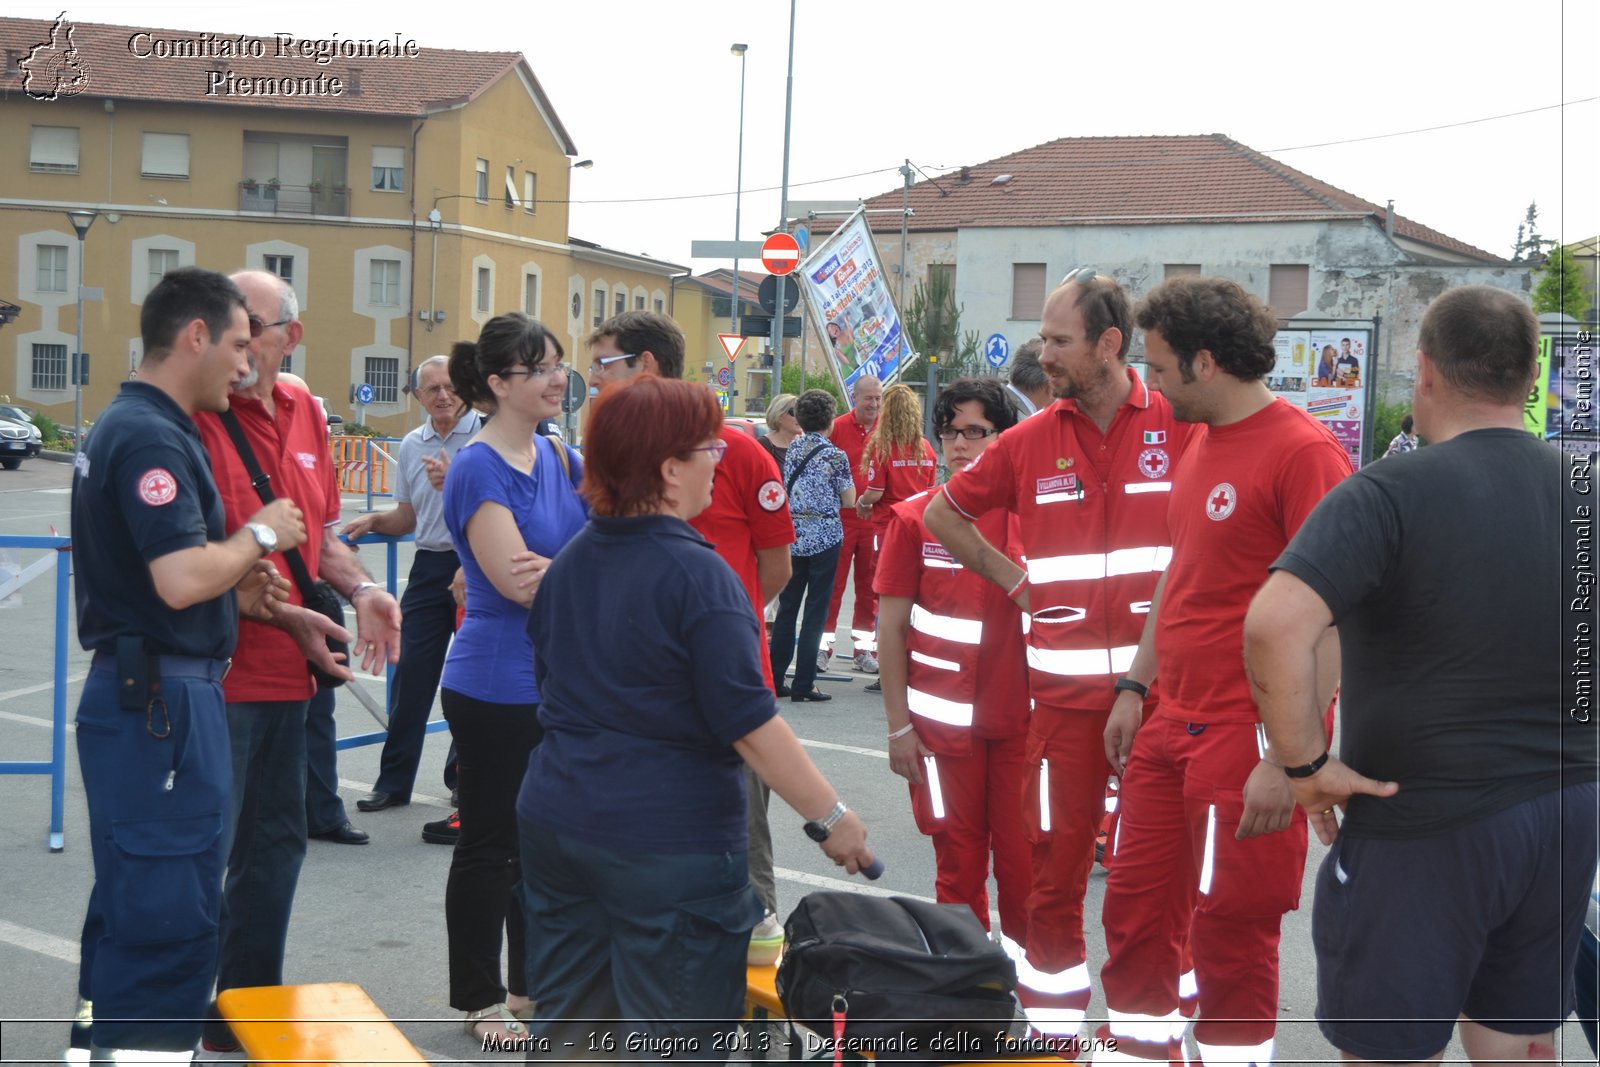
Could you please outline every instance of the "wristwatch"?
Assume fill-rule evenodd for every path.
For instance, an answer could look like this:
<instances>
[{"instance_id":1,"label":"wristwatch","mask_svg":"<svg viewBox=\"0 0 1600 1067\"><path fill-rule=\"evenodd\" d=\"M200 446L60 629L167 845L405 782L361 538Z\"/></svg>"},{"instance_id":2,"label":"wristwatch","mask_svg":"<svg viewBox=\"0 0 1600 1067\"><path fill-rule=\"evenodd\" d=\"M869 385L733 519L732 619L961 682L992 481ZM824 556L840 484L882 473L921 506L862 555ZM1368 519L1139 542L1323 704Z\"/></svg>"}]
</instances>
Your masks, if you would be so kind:
<instances>
[{"instance_id":1,"label":"wristwatch","mask_svg":"<svg viewBox=\"0 0 1600 1067\"><path fill-rule=\"evenodd\" d=\"M832 829L843 817L848 809L841 799L835 803L833 808L821 821L811 820L804 823L803 828L805 833L814 841L820 843L826 841L831 835Z\"/></svg>"},{"instance_id":2,"label":"wristwatch","mask_svg":"<svg viewBox=\"0 0 1600 1067\"><path fill-rule=\"evenodd\" d=\"M278 542L276 533L271 527L261 523L247 523L244 528L248 530L260 549L263 557L271 554L276 551Z\"/></svg>"},{"instance_id":3,"label":"wristwatch","mask_svg":"<svg viewBox=\"0 0 1600 1067\"><path fill-rule=\"evenodd\" d=\"M370 588L380 588L375 582L363 580L357 583L352 589L345 599L353 605L356 598L363 590Z\"/></svg>"},{"instance_id":4,"label":"wristwatch","mask_svg":"<svg viewBox=\"0 0 1600 1067\"><path fill-rule=\"evenodd\" d=\"M1114 683L1114 692L1126 691L1135 693L1142 699L1147 699L1149 691L1147 686L1124 675Z\"/></svg>"}]
</instances>

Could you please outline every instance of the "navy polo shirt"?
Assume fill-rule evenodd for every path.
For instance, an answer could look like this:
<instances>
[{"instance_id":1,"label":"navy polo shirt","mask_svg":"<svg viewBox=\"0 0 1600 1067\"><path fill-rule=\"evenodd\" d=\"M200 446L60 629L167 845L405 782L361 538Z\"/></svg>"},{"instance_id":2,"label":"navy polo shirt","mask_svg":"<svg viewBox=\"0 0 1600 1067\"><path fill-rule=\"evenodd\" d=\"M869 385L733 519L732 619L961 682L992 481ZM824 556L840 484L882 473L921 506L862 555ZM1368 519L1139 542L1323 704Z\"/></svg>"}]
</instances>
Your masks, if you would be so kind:
<instances>
[{"instance_id":1,"label":"navy polo shirt","mask_svg":"<svg viewBox=\"0 0 1600 1067\"><path fill-rule=\"evenodd\" d=\"M145 382L126 382L98 422L77 459L72 486L71 532L79 641L86 650L114 652L118 636L143 635L146 653L226 658L233 653L239 628L234 591L176 612L157 596L148 563L173 552L225 539L224 509L194 422L165 392Z\"/></svg>"},{"instance_id":2,"label":"navy polo shirt","mask_svg":"<svg viewBox=\"0 0 1600 1067\"><path fill-rule=\"evenodd\" d=\"M543 741L534 749L517 804L518 817L532 824L616 850L658 853L720 853L746 850L746 805L741 760L731 745L775 717L775 699L761 672L759 620L737 575L694 529L678 518L660 515L629 518L594 517L555 557L533 602L529 626L535 649Z\"/></svg>"}]
</instances>

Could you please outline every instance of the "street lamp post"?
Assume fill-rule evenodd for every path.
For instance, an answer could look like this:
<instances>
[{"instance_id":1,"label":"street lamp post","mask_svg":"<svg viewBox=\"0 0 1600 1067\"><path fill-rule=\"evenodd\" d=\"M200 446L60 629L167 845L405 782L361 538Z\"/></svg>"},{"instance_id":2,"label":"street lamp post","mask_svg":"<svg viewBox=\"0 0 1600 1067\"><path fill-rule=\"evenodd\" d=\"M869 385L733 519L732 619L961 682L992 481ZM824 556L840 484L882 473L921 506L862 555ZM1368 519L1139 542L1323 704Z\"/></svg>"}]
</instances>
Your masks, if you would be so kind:
<instances>
[{"instance_id":1,"label":"street lamp post","mask_svg":"<svg viewBox=\"0 0 1600 1067\"><path fill-rule=\"evenodd\" d=\"M737 166L736 175L736 212L734 240L735 244L730 310L732 333L740 333L740 298L741 282L737 244L740 238L742 197L742 157L744 126L745 80L747 43L733 43L730 49L731 54L739 57L741 62ZM771 395L776 395L778 383L774 383Z\"/></svg>"},{"instance_id":2,"label":"street lamp post","mask_svg":"<svg viewBox=\"0 0 1600 1067\"><path fill-rule=\"evenodd\" d=\"M77 298L76 303L76 344L72 367L72 376L74 380L74 453L82 451L82 391L83 375L84 263L86 234L98 216L95 210L81 209L66 213L76 232L79 246Z\"/></svg>"}]
</instances>

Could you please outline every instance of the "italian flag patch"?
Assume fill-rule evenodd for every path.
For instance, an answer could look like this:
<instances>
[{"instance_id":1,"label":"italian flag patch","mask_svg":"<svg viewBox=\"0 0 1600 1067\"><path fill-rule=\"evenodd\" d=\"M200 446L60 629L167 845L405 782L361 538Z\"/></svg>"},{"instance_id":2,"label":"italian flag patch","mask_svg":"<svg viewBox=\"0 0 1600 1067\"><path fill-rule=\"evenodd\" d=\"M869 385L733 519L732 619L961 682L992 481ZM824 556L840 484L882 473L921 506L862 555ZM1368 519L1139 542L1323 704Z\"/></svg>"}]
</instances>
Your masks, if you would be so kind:
<instances>
[{"instance_id":1,"label":"italian flag patch","mask_svg":"<svg viewBox=\"0 0 1600 1067\"><path fill-rule=\"evenodd\" d=\"M1166 438L1166 431L1162 430L1148 430L1144 432L1144 444L1148 445L1163 444Z\"/></svg>"}]
</instances>

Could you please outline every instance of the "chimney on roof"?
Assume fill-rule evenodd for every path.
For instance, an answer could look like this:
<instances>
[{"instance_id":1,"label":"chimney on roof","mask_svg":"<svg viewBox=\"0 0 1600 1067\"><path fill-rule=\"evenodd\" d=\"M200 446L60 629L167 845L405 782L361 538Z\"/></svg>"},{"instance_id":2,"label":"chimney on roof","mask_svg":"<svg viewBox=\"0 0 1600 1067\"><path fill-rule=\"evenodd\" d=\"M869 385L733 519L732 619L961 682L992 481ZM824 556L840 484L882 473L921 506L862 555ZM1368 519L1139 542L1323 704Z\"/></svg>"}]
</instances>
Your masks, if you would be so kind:
<instances>
[{"instance_id":1,"label":"chimney on roof","mask_svg":"<svg viewBox=\"0 0 1600 1067\"><path fill-rule=\"evenodd\" d=\"M971 180L971 172L969 166L962 166L958 176L958 184L968 184Z\"/></svg>"},{"instance_id":2,"label":"chimney on roof","mask_svg":"<svg viewBox=\"0 0 1600 1067\"><path fill-rule=\"evenodd\" d=\"M1391 198L1387 203L1385 222L1385 227L1386 237L1392 241L1394 237L1394 202Z\"/></svg>"},{"instance_id":3,"label":"chimney on roof","mask_svg":"<svg viewBox=\"0 0 1600 1067\"><path fill-rule=\"evenodd\" d=\"M361 75L362 69L358 67L349 67L347 70L348 77L347 84L347 91L349 95L356 96L362 95Z\"/></svg>"}]
</instances>

